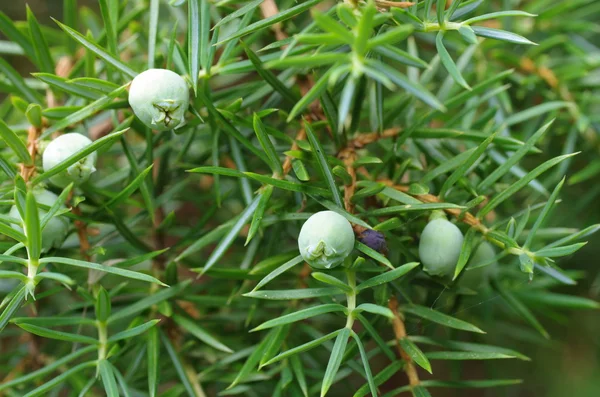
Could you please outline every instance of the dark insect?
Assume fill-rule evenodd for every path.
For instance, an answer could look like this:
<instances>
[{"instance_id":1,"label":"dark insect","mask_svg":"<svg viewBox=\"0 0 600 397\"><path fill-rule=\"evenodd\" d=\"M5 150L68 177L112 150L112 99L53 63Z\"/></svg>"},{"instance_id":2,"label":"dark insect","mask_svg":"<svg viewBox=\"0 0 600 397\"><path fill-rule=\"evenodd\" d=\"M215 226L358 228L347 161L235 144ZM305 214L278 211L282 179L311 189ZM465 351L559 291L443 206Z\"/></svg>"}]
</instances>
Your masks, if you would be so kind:
<instances>
[{"instance_id":1,"label":"dark insect","mask_svg":"<svg viewBox=\"0 0 600 397\"><path fill-rule=\"evenodd\" d=\"M386 254L388 250L384 234L375 230L370 229L366 229L360 233L358 237L359 241L371 248L381 253Z\"/></svg>"}]
</instances>

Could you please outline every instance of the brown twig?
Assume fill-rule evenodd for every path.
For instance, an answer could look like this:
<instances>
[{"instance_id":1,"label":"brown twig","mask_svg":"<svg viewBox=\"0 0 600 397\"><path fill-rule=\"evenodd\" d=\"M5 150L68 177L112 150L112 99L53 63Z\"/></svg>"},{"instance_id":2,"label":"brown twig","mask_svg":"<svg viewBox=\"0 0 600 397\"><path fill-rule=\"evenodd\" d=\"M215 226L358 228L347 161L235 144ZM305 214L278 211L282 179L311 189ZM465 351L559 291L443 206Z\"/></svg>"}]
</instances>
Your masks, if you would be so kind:
<instances>
[{"instance_id":1,"label":"brown twig","mask_svg":"<svg viewBox=\"0 0 600 397\"><path fill-rule=\"evenodd\" d=\"M83 258L87 261L91 260L89 253L91 246L89 242L87 226L85 222L79 219L74 221L80 245L80 252ZM73 59L68 56L62 56L56 64L55 71L56 75L64 78L68 77L73 67ZM51 90L47 90L46 96L49 107L54 107L59 105L58 101L55 98ZM82 212L78 206L72 206L71 211L76 217L81 218L82 216ZM72 190L66 202L71 202L73 196L73 192ZM60 132L56 132L53 136L56 137Z\"/></svg>"},{"instance_id":2,"label":"brown twig","mask_svg":"<svg viewBox=\"0 0 600 397\"><path fill-rule=\"evenodd\" d=\"M103 121L90 127L89 130L90 139L95 140L99 139L107 135L112 131L113 131L115 127L112 118ZM121 111L116 111L116 117L119 123L123 122L125 119L125 114Z\"/></svg>"},{"instance_id":3,"label":"brown twig","mask_svg":"<svg viewBox=\"0 0 600 397\"><path fill-rule=\"evenodd\" d=\"M401 2L397 2L384 0L375 0L375 4L380 7L385 7L392 8L390 7L401 8L408 8L414 5L416 3L412 2L409 2L405 1Z\"/></svg>"},{"instance_id":4,"label":"brown twig","mask_svg":"<svg viewBox=\"0 0 600 397\"><path fill-rule=\"evenodd\" d=\"M62 56L58 61L55 67L55 74L60 77L67 79L72 70L74 65L73 62L75 61L69 56ZM52 90L49 87L46 91L46 97L47 107L50 108L56 107L61 105L60 101L57 100ZM53 139L57 137L62 133L59 131L57 131L52 134Z\"/></svg>"},{"instance_id":5,"label":"brown twig","mask_svg":"<svg viewBox=\"0 0 600 397\"><path fill-rule=\"evenodd\" d=\"M350 213L354 213L354 205L352 202L352 197L354 196L356 189L357 176L356 171L354 164L357 158L357 154L355 148L350 145L345 148L341 150L338 156L343 162L346 170L350 177L350 182L344 186L344 206L346 210Z\"/></svg>"},{"instance_id":6,"label":"brown twig","mask_svg":"<svg viewBox=\"0 0 600 397\"><path fill-rule=\"evenodd\" d=\"M531 58L524 57L520 60L519 67L525 73L538 75L542 80L544 80L549 87L555 90L559 89L559 85L559 81L557 77L552 70L544 66L537 66ZM567 89L564 100L573 101L573 97ZM559 90L559 94L561 93Z\"/></svg>"},{"instance_id":7,"label":"brown twig","mask_svg":"<svg viewBox=\"0 0 600 397\"><path fill-rule=\"evenodd\" d=\"M381 133L360 134L348 143L348 147L341 151L339 156L346 166L346 171L351 175L351 182L345 186L344 202L347 209L350 213L354 206L351 200L354 193L356 182L356 173L353 164L356 160L356 150L381 139L396 137L402 132L402 128L393 128L385 130ZM392 296L387 304L394 315L392 323L395 336L397 349L401 357L406 364L404 369L409 381L411 387L419 386L420 382L417 370L411 357L402 348L399 341L407 336L406 330L402 316L398 310L398 302L395 296ZM468 212L464 212L459 209L447 209L446 212L463 222L485 233L487 229L478 219ZM438 203L442 201L436 196L429 194L422 195L410 195L424 203ZM378 180L392 188L403 192L409 194L409 186L396 184L390 180ZM356 226L354 232L360 232ZM366 172L360 172L368 175Z\"/></svg>"},{"instance_id":8,"label":"brown twig","mask_svg":"<svg viewBox=\"0 0 600 397\"><path fill-rule=\"evenodd\" d=\"M303 140L306 138L306 133L304 128L301 128L298 132L290 149L290 151L295 151L299 149L298 141ZM292 167L292 162L293 158L292 157L288 155L285 159L282 167L283 169L283 173L282 177L285 177L291 171Z\"/></svg>"},{"instance_id":9,"label":"brown twig","mask_svg":"<svg viewBox=\"0 0 600 397\"><path fill-rule=\"evenodd\" d=\"M580 112L578 104L576 103L574 94L568 88L567 84L561 84L561 83L557 75L549 68L545 66L537 66L533 60L527 57L522 57L519 63L519 69L525 73L535 75L541 78L548 86L552 90L564 101L570 103L572 106L568 108L569 113L575 125L580 116ZM588 128L585 135L586 140L594 145L598 142L596 134L591 132L592 131Z\"/></svg>"},{"instance_id":10,"label":"brown twig","mask_svg":"<svg viewBox=\"0 0 600 397\"><path fill-rule=\"evenodd\" d=\"M388 306L394 315L392 322L398 351L401 357L406 363L404 370L408 377L410 386L414 387L420 384L418 373L412 359L402 348L399 342L399 340L406 337L407 335L403 319L398 310L398 303L396 297L392 296L388 302Z\"/></svg>"},{"instance_id":11,"label":"brown twig","mask_svg":"<svg viewBox=\"0 0 600 397\"><path fill-rule=\"evenodd\" d=\"M402 132L402 128L393 128L385 130L381 133L374 132L374 133L361 134L356 137L349 143L349 147L353 148L362 148L367 145L382 139L390 138L398 136ZM470 213L459 209L446 209L445 212L455 217L462 222L480 230L483 234L489 231L481 221ZM392 181L388 179L381 179L377 181L383 183L392 188L400 191L409 194L409 185L396 184ZM442 202L437 196L429 194L422 195L410 195L413 197L424 203L440 203Z\"/></svg>"},{"instance_id":12,"label":"brown twig","mask_svg":"<svg viewBox=\"0 0 600 397\"><path fill-rule=\"evenodd\" d=\"M308 120L313 121L324 120L325 116L317 99L309 105L305 115ZM262 14L266 18L273 16L279 13L278 8L274 0L265 0L260 6ZM355 152L347 154L347 168L349 167L353 170L348 172L354 176L353 182L347 189L345 196L350 197L354 194L356 179L356 174L352 165L356 157ZM310 75L307 75L297 81L302 96L306 95L314 85L314 81ZM303 125L297 133L291 146L290 151L300 150L297 142L306 139L306 130ZM282 167L284 172L278 177L284 178L288 175L292 168L293 157L289 155L285 157ZM300 274L299 281L301 286L308 287L305 281L311 272L311 267L305 262ZM289 36L281 29L280 23L271 26L277 39L282 40ZM353 208L347 204L346 209L351 212ZM351 203L348 198L348 203Z\"/></svg>"},{"instance_id":13,"label":"brown twig","mask_svg":"<svg viewBox=\"0 0 600 397\"><path fill-rule=\"evenodd\" d=\"M382 138L395 136L401 131L400 129L386 130L381 134L376 133L359 135L358 137L348 143L348 146L340 152L339 157L344 163L346 170L351 178L350 183L346 184L344 188L344 204L347 211L351 213L354 211L354 205L351 201L356 189L357 176L354 164L357 158L356 149L370 143ZM400 339L406 337L406 329L402 318L398 311L398 303L396 297L392 296L389 301L388 305L394 314L393 323L393 328L396 339L396 344L400 355L406 364L405 371L409 380L409 384L413 387L419 385L420 382L416 368L411 358L402 348L399 342ZM354 229L357 234L361 232L364 228L355 225Z\"/></svg>"},{"instance_id":14,"label":"brown twig","mask_svg":"<svg viewBox=\"0 0 600 397\"><path fill-rule=\"evenodd\" d=\"M268 18L278 14L279 12L278 7L274 0L266 0L259 5L264 18ZM290 149L291 152L299 149L297 142L306 138L306 134L304 128L301 128L298 132ZM288 175L292 168L292 162L293 158L290 156L286 156L282 166L283 170L282 178ZM281 24L278 23L271 26L278 40L282 40L288 37L286 33L281 28ZM304 86L300 86L301 90Z\"/></svg>"},{"instance_id":15,"label":"brown twig","mask_svg":"<svg viewBox=\"0 0 600 397\"><path fill-rule=\"evenodd\" d=\"M87 261L91 260L90 252L91 246L89 242L87 226L85 222L79 219L74 221L77 233L80 246L80 252L83 258ZM82 217L82 212L78 206L74 206L71 208L71 212L78 217Z\"/></svg>"},{"instance_id":16,"label":"brown twig","mask_svg":"<svg viewBox=\"0 0 600 397\"><path fill-rule=\"evenodd\" d=\"M84 260L89 261L92 259L89 253L91 246L88 239L88 235L87 226L85 222L77 218L74 222L80 246L80 253ZM81 209L77 206L73 205L70 212L78 218L82 218L82 214ZM74 193L72 190L66 200L68 204L72 201Z\"/></svg>"},{"instance_id":17,"label":"brown twig","mask_svg":"<svg viewBox=\"0 0 600 397\"><path fill-rule=\"evenodd\" d=\"M27 145L27 149L31 159L31 165L21 164L20 173L26 184L33 175L34 175L36 170L35 165L35 161L37 154L37 139L42 130L34 126L30 126L28 130ZM25 364L28 364L31 368L36 369L40 366L40 362L38 361L40 337L36 335L29 335L28 354ZM32 305L29 306L30 316L35 318L37 315L37 303L35 300Z\"/></svg>"},{"instance_id":18,"label":"brown twig","mask_svg":"<svg viewBox=\"0 0 600 397\"><path fill-rule=\"evenodd\" d=\"M399 135L403 131L402 128L391 128L382 131L381 133L377 132L367 133L358 134L354 139L349 142L348 146L358 149L363 147L369 144L377 141L383 139L395 137Z\"/></svg>"},{"instance_id":19,"label":"brown twig","mask_svg":"<svg viewBox=\"0 0 600 397\"><path fill-rule=\"evenodd\" d=\"M31 159L31 165L21 164L20 173L21 176L27 183L34 174L35 172L35 161L37 153L37 139L41 131L34 126L30 126L28 130L27 144L27 148Z\"/></svg>"},{"instance_id":20,"label":"brown twig","mask_svg":"<svg viewBox=\"0 0 600 397\"><path fill-rule=\"evenodd\" d=\"M445 212L455 217L462 222L481 231L482 233L486 233L488 229L481 221L470 213L459 209L446 209ZM429 194L422 195L410 195L423 203L441 203L442 201L436 196ZM409 191L409 186L395 184L389 180L383 179L378 181L392 188L399 191L410 194Z\"/></svg>"},{"instance_id":21,"label":"brown twig","mask_svg":"<svg viewBox=\"0 0 600 397\"><path fill-rule=\"evenodd\" d=\"M260 6L261 12L264 18L268 18L278 14L279 12L278 7L274 0L265 0ZM317 99L309 107L308 117L313 120L318 120L324 118ZM304 96L312 87L314 83L310 77L306 75L306 78L298 81L301 93ZM277 40L283 40L289 36L282 30L280 22L278 23L271 26L271 27L275 34ZM299 148L297 141L304 140L306 136L305 128L301 128L298 132L290 149L292 151L298 150ZM280 177L283 178L288 175L292 168L292 162L293 158L287 155L282 166L283 170L283 175Z\"/></svg>"},{"instance_id":22,"label":"brown twig","mask_svg":"<svg viewBox=\"0 0 600 397\"><path fill-rule=\"evenodd\" d=\"M262 14L266 18L278 14L279 10L274 0L265 0L260 6ZM320 109L319 103L316 99L309 107L307 117L311 120L318 120L322 118L322 112ZM311 274L311 267L305 262L299 276L299 282L302 288L307 288L306 278ZM297 142L306 139L306 131L303 125L297 133L291 146L290 151L294 151L299 150L299 146ZM312 87L314 83L310 77L306 76L307 77L298 81L301 93L304 96ZM286 156L282 166L282 175L277 177L284 179L292 169L293 156ZM281 28L281 24L279 23L271 26L278 40L282 40L288 37L286 33Z\"/></svg>"},{"instance_id":23,"label":"brown twig","mask_svg":"<svg viewBox=\"0 0 600 397\"><path fill-rule=\"evenodd\" d=\"M323 119L324 117L321 110L319 101L315 100L308 108L307 117L311 120L315 121ZM314 84L313 80L308 75L305 78L298 81L301 93L304 96L311 89ZM303 125L298 132L290 149L291 152L299 149L297 142L306 139L306 131ZM283 165L283 177L285 177L290 171L292 167L292 162L293 158L290 156L286 156Z\"/></svg>"},{"instance_id":24,"label":"brown twig","mask_svg":"<svg viewBox=\"0 0 600 397\"><path fill-rule=\"evenodd\" d=\"M260 4L260 8L263 15L265 19L274 16L278 14L279 12L278 8L274 0L265 0ZM282 30L281 23L279 22L271 26L276 38L278 41L283 40L288 37L286 33Z\"/></svg>"},{"instance_id":25,"label":"brown twig","mask_svg":"<svg viewBox=\"0 0 600 397\"><path fill-rule=\"evenodd\" d=\"M27 139L27 148L31 161L30 165L22 163L20 166L20 174L26 183L33 177L36 171L35 162L38 152L38 139L42 132L43 128L47 123L46 119L42 119L42 127L30 126L28 130ZM19 363L25 368L30 367L35 369L42 363L46 356L40 353L39 346L39 337L35 335L29 335L29 350L28 355ZM61 57L55 69L56 74L60 76L67 75L72 65ZM58 105L55 96L51 90L47 88L46 95L47 107L54 107ZM37 314L37 302L29 306L31 312L30 315L34 318ZM9 380L16 372L19 367L15 367L15 369L8 374L4 381Z\"/></svg>"}]
</instances>

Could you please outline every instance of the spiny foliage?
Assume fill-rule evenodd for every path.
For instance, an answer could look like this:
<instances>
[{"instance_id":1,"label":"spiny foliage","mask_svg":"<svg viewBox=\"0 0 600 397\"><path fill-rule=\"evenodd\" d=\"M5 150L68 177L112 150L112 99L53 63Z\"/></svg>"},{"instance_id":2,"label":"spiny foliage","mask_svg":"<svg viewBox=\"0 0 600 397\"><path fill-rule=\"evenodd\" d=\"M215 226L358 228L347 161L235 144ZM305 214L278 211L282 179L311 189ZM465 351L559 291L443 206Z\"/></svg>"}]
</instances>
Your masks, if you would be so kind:
<instances>
[{"instance_id":1,"label":"spiny foliage","mask_svg":"<svg viewBox=\"0 0 600 397\"><path fill-rule=\"evenodd\" d=\"M576 253L599 225L577 231L548 225L562 189L598 178L600 162L597 156L599 48L594 40L600 8L596 2L432 0L410 2L309 0L305 1L99 0L99 14L64 0L64 15L51 26L41 25L28 7L26 21L13 21L1 12L0 91L7 95L0 104L1 262L0 366L3 379L0 392L10 396L62 395L155 396L245 395L250 396L393 396L406 392L425 397L433 387L500 387L520 383L491 373L480 379L437 377L440 360L530 359L510 347L519 338L550 337L538 313L554 317L557 310L599 308L595 301L553 291L584 276L581 272L560 269L560 258ZM138 72L157 67L173 70L189 81L191 100L184 126L173 131L152 132L130 111L127 88ZM352 222L357 239L354 253L333 270L313 271L299 256L296 239L304 219L327 208ZM424 273L418 255L419 237L432 211L442 211L465 234L456 268L445 279ZM50 139L67 132L79 132L95 142L48 171L41 168L41 155ZM85 184L58 189L48 181L94 151L98 153L97 170ZM68 237L46 250L43 232L52 219L68 220ZM27 58L38 71L23 78L3 55ZM59 196L51 206L37 201L35 191L47 187ZM593 188L576 208L584 212L600 193ZM495 254L482 260L479 248L491 243ZM388 382L404 370L408 380ZM385 237L385 244L373 244L372 236Z\"/></svg>"}]
</instances>

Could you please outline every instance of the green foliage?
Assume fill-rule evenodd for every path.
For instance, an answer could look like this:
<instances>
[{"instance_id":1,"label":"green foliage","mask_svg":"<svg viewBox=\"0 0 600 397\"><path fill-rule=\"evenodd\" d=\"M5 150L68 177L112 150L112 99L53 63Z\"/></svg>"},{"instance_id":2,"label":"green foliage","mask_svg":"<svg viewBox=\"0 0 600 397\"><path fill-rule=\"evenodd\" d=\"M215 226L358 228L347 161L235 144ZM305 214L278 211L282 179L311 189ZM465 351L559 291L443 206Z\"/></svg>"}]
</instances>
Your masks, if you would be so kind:
<instances>
[{"instance_id":1,"label":"green foliage","mask_svg":"<svg viewBox=\"0 0 600 397\"><path fill-rule=\"evenodd\" d=\"M599 75L598 6L593 0L567 2L535 1L425 0L411 4L376 0L336 2L324 1L99 0L97 14L71 0L63 0L64 15L46 27L36 8L23 8L24 22L0 16L0 163L0 344L0 392L10 396L65 395L152 396L359 396L432 395L434 388L507 388L521 383L495 362L532 359L516 349L521 338L543 343L567 310L599 310L599 302L576 294L573 285L587 274L561 268L563 258L574 255L599 228L587 218L581 231L574 219L556 212L562 194L582 193L580 200L559 204L577 216L588 212L598 200ZM172 131L152 131L131 112L127 92L133 78L148 68L167 68L184 77L191 90L184 125ZM352 222L356 248L339 267L316 271L297 254L299 229L312 214L327 209ZM433 211L443 211L465 237L458 258L444 277L430 276L419 263L419 237ZM44 172L40 158L50 139L67 132L79 132L95 141ZM97 171L83 184L59 189L50 179L93 153L98 153ZM55 219L68 224L68 237L48 249L44 229ZM465 272L494 265L474 290L460 283ZM482 242L494 245L497 256L471 266L473 254ZM460 370L471 360L490 361L479 380ZM48 188L59 196L53 204L38 202L33 189ZM24 57L36 70L22 77L12 60Z\"/></svg>"}]
</instances>

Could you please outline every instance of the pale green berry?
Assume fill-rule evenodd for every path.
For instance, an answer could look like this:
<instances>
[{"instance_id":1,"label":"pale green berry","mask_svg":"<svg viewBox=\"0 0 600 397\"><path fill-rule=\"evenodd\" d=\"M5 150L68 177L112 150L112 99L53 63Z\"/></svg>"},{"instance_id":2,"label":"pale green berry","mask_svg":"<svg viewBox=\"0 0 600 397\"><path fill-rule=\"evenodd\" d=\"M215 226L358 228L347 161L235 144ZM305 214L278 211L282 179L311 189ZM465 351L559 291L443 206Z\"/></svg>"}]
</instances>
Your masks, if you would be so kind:
<instances>
[{"instance_id":1,"label":"pale green berry","mask_svg":"<svg viewBox=\"0 0 600 397\"><path fill-rule=\"evenodd\" d=\"M477 248L471 257L467 266L464 270L459 280L460 285L473 289L477 289L494 277L497 270L497 262L494 260L496 253L492 245L488 241L483 241Z\"/></svg>"},{"instance_id":2,"label":"pale green berry","mask_svg":"<svg viewBox=\"0 0 600 397\"><path fill-rule=\"evenodd\" d=\"M185 80L179 75L169 70L163 69L149 69L136 76L132 81L129 92L129 102L135 115L147 126L155 130L164 131L179 128L184 122L184 116L189 104L189 87Z\"/></svg>"},{"instance_id":3,"label":"pale green berry","mask_svg":"<svg viewBox=\"0 0 600 397\"><path fill-rule=\"evenodd\" d=\"M458 227L444 218L431 219L422 232L419 244L419 256L424 269L428 274L436 276L448 276L453 275L461 250L463 240L463 236Z\"/></svg>"},{"instance_id":4,"label":"pale green berry","mask_svg":"<svg viewBox=\"0 0 600 397\"><path fill-rule=\"evenodd\" d=\"M60 136L49 143L43 151L43 167L44 171L48 171L79 151L92 144L91 140L85 136L77 133L69 133ZM97 158L96 152L93 152L70 166L58 174L51 177L50 181L57 186L64 187L72 182L77 185L85 182L96 169L95 166Z\"/></svg>"},{"instance_id":5,"label":"pale green berry","mask_svg":"<svg viewBox=\"0 0 600 397\"><path fill-rule=\"evenodd\" d=\"M351 224L347 219L335 212L331 211L321 211L311 216L302 226L298 239L299 250L304 260L311 266L318 269L329 269L339 265L349 256L353 249L355 241L355 237Z\"/></svg>"},{"instance_id":6,"label":"pale green berry","mask_svg":"<svg viewBox=\"0 0 600 397\"><path fill-rule=\"evenodd\" d=\"M63 216L55 216L48 222L42 232L42 244L43 252L46 252L52 248L57 248L62 245L68 233L69 223L67 218ZM50 207L58 200L58 196L51 192L42 188L35 188L33 192L39 208L40 204ZM9 216L22 222L22 219L16 206L13 206L9 212ZM40 220L40 222L47 212L40 207L38 211ZM16 230L23 232L23 228L14 224L11 226ZM66 208L63 204L62 209Z\"/></svg>"}]
</instances>

